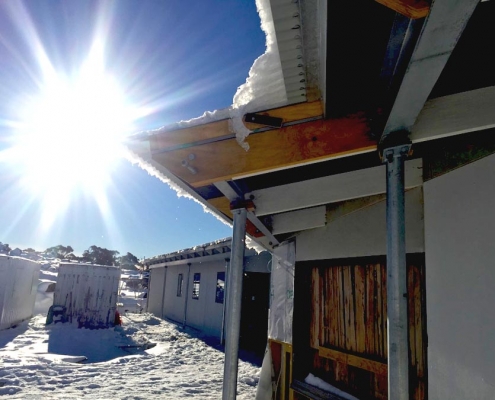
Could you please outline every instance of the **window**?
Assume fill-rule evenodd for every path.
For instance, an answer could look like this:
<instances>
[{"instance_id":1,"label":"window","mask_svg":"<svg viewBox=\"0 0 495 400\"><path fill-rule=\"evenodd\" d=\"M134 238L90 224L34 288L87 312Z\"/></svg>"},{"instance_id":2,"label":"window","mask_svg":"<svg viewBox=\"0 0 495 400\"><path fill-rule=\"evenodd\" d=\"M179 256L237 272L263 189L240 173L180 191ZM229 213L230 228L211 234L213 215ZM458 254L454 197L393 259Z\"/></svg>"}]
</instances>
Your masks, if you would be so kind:
<instances>
[{"instance_id":1,"label":"window","mask_svg":"<svg viewBox=\"0 0 495 400\"><path fill-rule=\"evenodd\" d=\"M177 296L180 297L182 296L183 277L183 274L179 274L178 276L177 291Z\"/></svg>"},{"instance_id":2,"label":"window","mask_svg":"<svg viewBox=\"0 0 495 400\"><path fill-rule=\"evenodd\" d=\"M215 302L218 303L222 304L224 303L225 289L225 272L218 272L217 274L216 295Z\"/></svg>"},{"instance_id":3,"label":"window","mask_svg":"<svg viewBox=\"0 0 495 400\"><path fill-rule=\"evenodd\" d=\"M200 287L200 282L201 274L199 273L195 273L194 276L193 283L192 298L195 299L199 299Z\"/></svg>"}]
</instances>

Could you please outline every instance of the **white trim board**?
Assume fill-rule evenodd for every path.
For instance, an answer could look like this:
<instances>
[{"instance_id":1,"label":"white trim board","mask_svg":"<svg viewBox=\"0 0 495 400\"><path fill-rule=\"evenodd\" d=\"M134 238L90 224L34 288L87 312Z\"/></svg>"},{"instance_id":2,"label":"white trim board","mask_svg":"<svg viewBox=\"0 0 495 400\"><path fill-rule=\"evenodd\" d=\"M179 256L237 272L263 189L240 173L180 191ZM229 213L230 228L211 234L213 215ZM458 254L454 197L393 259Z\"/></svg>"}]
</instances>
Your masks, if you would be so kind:
<instances>
[{"instance_id":1,"label":"white trim board","mask_svg":"<svg viewBox=\"0 0 495 400\"><path fill-rule=\"evenodd\" d=\"M384 193L386 189L386 176L385 165L377 167L328 176L290 184L277 186L252 192L247 194L248 199L253 194L256 208L255 215L260 216L274 214L305 208L323 205L335 202ZM405 185L406 189L422 185L423 181L422 174L422 159L406 161L405 174Z\"/></svg>"},{"instance_id":2,"label":"white trim board","mask_svg":"<svg viewBox=\"0 0 495 400\"><path fill-rule=\"evenodd\" d=\"M413 143L417 143L460 134L493 128L495 127L495 86L484 88L443 97L430 100L425 105L412 129L410 137Z\"/></svg>"}]
</instances>

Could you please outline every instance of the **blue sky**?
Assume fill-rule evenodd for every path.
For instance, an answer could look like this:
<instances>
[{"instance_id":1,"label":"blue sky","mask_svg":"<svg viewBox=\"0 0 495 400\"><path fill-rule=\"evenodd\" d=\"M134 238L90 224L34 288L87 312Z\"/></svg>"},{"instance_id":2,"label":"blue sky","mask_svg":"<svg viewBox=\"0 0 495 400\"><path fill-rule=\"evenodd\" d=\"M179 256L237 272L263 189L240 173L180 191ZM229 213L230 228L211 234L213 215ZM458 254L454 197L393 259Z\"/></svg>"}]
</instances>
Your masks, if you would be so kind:
<instances>
[{"instance_id":1,"label":"blue sky","mask_svg":"<svg viewBox=\"0 0 495 400\"><path fill-rule=\"evenodd\" d=\"M19 116L25 105L24 98L40 90L43 74L40 61L40 48L56 71L69 78L76 75L97 36L105 42L105 70L118 81L128 103L151 110L148 114L134 122L133 130L153 129L174 122L199 116L205 111L228 107L238 86L244 83L253 61L265 51L265 41L254 1L128 0L111 1L53 0L32 0L0 3L0 186L2 190L0 196L0 241L23 248L33 247L39 250L58 244L72 245L78 254L93 245L147 257L196 245L230 235L231 229L203 211L202 207L190 200L180 198L167 186L124 159L118 160L112 167L105 193L108 204L104 212L88 189L74 185L68 195L66 182L49 182L53 198L67 197L49 228L40 226L47 203L38 192L21 183L24 171L16 161L2 159L2 154L14 146L18 137L17 129ZM70 161L70 154L77 154L78 147L66 146L67 155L60 169ZM40 157L40 169L47 162Z\"/></svg>"}]
</instances>

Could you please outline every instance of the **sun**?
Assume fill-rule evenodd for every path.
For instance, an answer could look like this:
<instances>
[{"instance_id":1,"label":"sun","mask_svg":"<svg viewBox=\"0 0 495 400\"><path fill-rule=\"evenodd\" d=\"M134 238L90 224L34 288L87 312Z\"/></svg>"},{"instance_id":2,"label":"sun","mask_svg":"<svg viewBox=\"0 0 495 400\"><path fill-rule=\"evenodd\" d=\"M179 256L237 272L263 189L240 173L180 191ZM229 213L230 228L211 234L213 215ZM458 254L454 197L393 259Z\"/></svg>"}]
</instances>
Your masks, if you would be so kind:
<instances>
[{"instance_id":1,"label":"sun","mask_svg":"<svg viewBox=\"0 0 495 400\"><path fill-rule=\"evenodd\" d=\"M117 160L124 156L123 138L132 131L136 113L128 103L117 81L105 71L102 53L102 49L96 46L75 74L71 75L57 73L53 70L48 70L38 92L28 97L21 112L17 128L15 152L22 169L22 184L39 197L43 205L44 224L49 225L57 215L65 209L76 191L82 191L86 197L89 193L104 206L104 192L110 181Z\"/></svg>"}]
</instances>

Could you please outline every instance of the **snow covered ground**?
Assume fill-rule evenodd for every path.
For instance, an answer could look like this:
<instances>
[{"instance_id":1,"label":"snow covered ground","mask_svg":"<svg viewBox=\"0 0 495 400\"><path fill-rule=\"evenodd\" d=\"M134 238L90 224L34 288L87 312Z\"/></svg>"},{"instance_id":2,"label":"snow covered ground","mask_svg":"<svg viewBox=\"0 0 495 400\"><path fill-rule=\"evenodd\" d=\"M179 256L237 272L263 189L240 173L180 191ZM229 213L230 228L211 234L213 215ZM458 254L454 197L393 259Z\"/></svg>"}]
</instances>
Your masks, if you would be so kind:
<instances>
[{"instance_id":1,"label":"snow covered ground","mask_svg":"<svg viewBox=\"0 0 495 400\"><path fill-rule=\"evenodd\" d=\"M145 290L132 291L122 281L119 300L123 326L101 330L78 329L76 325L57 323L45 327L46 314L53 301L53 288L48 286L57 280L58 262L51 261L42 264L33 319L8 330L0 331L0 396L16 399L175 399L183 398L221 399L224 353L217 340L203 339L197 331L181 328L171 323L139 311L146 306ZM238 399L254 399L260 370L258 363L239 361L238 390ZM122 271L126 280L130 277L128 271Z\"/></svg>"},{"instance_id":2,"label":"snow covered ground","mask_svg":"<svg viewBox=\"0 0 495 400\"><path fill-rule=\"evenodd\" d=\"M45 326L45 315L38 315L14 328L0 332L0 394L15 399L75 399L79 398L108 399L175 399L182 398L221 399L224 353L216 346L209 345L193 331L180 329L173 324L159 319L149 314L129 314L122 317L124 326L102 330L91 330L81 329L69 324L58 324ZM254 399L260 370L259 366L245 361L239 361L238 399ZM147 349L150 343L156 343L155 347ZM87 357L86 361L78 363L83 357Z\"/></svg>"}]
</instances>

